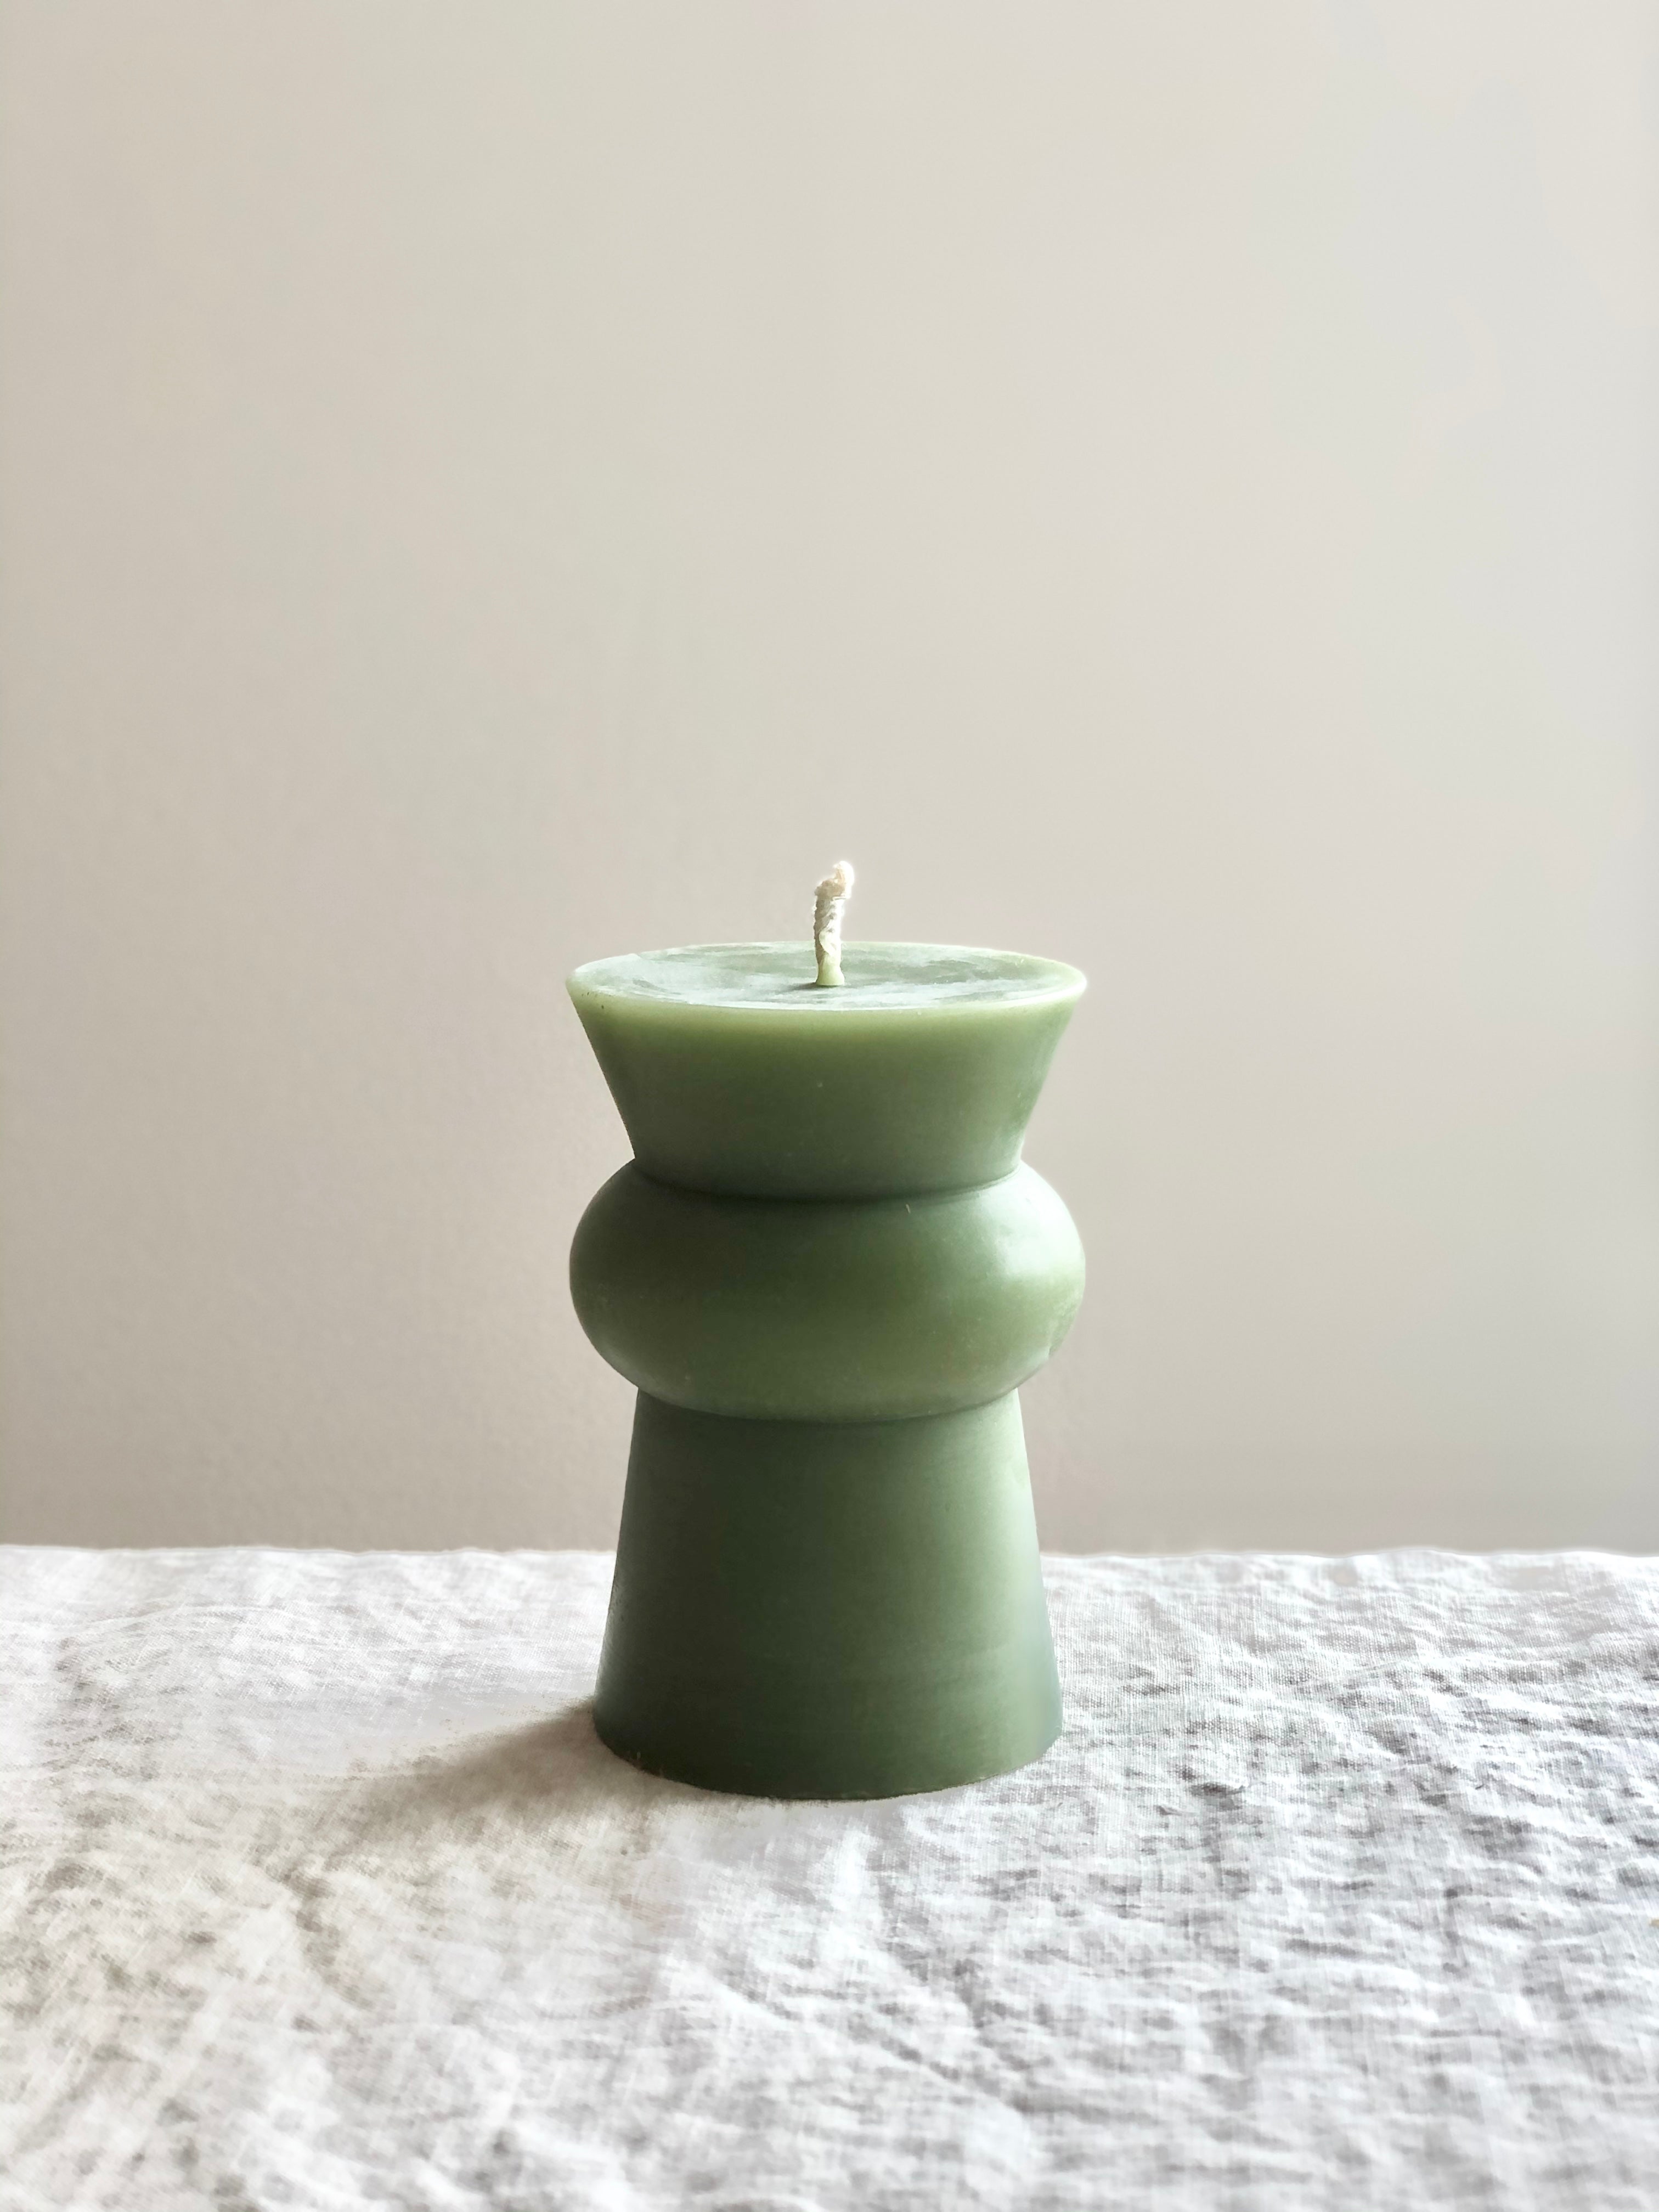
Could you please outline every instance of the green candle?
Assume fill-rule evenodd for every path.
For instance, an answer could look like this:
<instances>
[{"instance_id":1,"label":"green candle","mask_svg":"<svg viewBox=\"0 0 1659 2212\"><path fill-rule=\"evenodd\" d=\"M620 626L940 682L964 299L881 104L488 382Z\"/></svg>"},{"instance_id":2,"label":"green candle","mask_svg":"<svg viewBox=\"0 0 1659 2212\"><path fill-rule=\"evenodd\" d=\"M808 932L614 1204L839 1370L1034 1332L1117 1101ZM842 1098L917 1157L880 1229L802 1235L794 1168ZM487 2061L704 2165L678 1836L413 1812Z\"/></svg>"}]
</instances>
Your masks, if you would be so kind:
<instances>
[{"instance_id":1,"label":"green candle","mask_svg":"<svg viewBox=\"0 0 1659 2212\"><path fill-rule=\"evenodd\" d=\"M594 1346L641 1391L595 1714L604 1740L642 1766L706 1786L786 1796L863 1796L949 1785L1023 1765L1052 1742L1060 1719L1015 1390L1064 1337L1082 1293L1082 1250L1062 1202L1018 1157L1025 1124L1085 979L1073 968L1028 956L937 945L839 944L847 871L821 885L816 943L691 947L599 961L577 970L568 988L634 1145L635 1158L592 1201L572 1248L572 1296Z\"/></svg>"}]
</instances>

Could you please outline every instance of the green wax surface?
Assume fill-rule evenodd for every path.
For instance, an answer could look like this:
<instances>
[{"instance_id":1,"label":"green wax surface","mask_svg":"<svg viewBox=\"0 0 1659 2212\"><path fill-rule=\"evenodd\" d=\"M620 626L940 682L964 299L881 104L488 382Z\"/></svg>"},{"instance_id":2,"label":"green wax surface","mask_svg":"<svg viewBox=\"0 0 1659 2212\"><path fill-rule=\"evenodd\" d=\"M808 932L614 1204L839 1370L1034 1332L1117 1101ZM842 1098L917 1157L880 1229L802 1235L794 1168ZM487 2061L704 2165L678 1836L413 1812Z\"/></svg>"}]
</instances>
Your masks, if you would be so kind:
<instances>
[{"instance_id":1,"label":"green wax surface","mask_svg":"<svg viewBox=\"0 0 1659 2212\"><path fill-rule=\"evenodd\" d=\"M571 1249L570 1282L577 1314L592 1342L612 1366L658 1401L748 1419L901 1420L979 1404L1007 1393L1045 1363L1069 1328L1083 1294L1084 1255L1073 1223L1056 1193L1023 1164L1003 1180L972 1190L836 1203L716 1196L665 1186L627 1166L589 1204Z\"/></svg>"},{"instance_id":2,"label":"green wax surface","mask_svg":"<svg viewBox=\"0 0 1659 2212\"><path fill-rule=\"evenodd\" d=\"M572 988L656 1005L757 1010L812 1018L842 1019L854 1012L1030 1003L1075 997L1083 980L1077 970L1061 963L1024 954L977 948L906 943L847 943L842 950L842 986L818 986L812 944L805 940L707 945L613 957L588 963L576 971Z\"/></svg>"},{"instance_id":3,"label":"green wax surface","mask_svg":"<svg viewBox=\"0 0 1659 2212\"><path fill-rule=\"evenodd\" d=\"M692 1189L764 1197L873 1197L967 1188L1005 1177L1016 1165L1026 1124L1085 978L1073 967L1034 956L962 947L851 942L842 948L843 987L819 987L811 942L692 946L596 961L576 970L568 987L646 1174Z\"/></svg>"},{"instance_id":4,"label":"green wax surface","mask_svg":"<svg viewBox=\"0 0 1659 2212\"><path fill-rule=\"evenodd\" d=\"M853 1798L942 1789L1009 1771L1040 1755L1057 1736L1061 1719L1017 1396L932 1419L872 1424L733 1420L667 1406L640 1396L594 1716L601 1739L636 1765L703 1787L781 1797Z\"/></svg>"}]
</instances>

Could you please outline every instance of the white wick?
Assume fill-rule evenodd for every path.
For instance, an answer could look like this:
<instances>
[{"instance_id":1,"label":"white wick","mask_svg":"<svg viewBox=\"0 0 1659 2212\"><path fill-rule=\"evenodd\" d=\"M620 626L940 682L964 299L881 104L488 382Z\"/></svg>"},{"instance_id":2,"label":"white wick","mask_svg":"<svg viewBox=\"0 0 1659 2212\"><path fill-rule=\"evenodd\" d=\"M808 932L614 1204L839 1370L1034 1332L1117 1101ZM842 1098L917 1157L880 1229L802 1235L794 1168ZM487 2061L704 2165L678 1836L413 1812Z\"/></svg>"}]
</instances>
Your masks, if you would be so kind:
<instances>
[{"instance_id":1,"label":"white wick","mask_svg":"<svg viewBox=\"0 0 1659 2212\"><path fill-rule=\"evenodd\" d=\"M852 865L843 860L817 885L813 927L814 947L817 966L817 983L820 986L838 987L845 983L840 963L842 914L855 880Z\"/></svg>"}]
</instances>

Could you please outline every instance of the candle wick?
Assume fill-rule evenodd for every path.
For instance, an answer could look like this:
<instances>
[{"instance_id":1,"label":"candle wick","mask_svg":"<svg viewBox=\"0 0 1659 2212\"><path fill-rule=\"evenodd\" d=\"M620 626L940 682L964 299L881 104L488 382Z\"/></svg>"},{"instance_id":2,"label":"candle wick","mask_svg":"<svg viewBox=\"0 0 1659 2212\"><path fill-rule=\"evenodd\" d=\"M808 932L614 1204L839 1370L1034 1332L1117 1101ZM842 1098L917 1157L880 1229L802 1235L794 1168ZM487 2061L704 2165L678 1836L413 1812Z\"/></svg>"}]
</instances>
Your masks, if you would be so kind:
<instances>
[{"instance_id":1,"label":"candle wick","mask_svg":"<svg viewBox=\"0 0 1659 2212\"><path fill-rule=\"evenodd\" d=\"M840 963L842 915L855 879L851 863L841 860L817 886L813 927L814 947L817 967L817 983L821 987L841 987L845 982Z\"/></svg>"}]
</instances>

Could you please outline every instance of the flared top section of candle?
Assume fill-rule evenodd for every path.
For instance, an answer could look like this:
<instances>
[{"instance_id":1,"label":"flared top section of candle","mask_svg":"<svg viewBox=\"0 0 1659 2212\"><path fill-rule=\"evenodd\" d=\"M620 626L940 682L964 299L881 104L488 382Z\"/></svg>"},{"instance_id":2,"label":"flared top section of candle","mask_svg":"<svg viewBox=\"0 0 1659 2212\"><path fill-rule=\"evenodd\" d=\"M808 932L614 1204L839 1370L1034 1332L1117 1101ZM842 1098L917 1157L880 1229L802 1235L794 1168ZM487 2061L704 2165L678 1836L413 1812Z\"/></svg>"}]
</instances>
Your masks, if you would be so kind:
<instances>
[{"instance_id":1,"label":"flared top section of candle","mask_svg":"<svg viewBox=\"0 0 1659 2212\"><path fill-rule=\"evenodd\" d=\"M762 1196L824 1197L887 1196L969 1187L1011 1173L1051 1059L1085 980L1075 968L1033 956L952 946L851 942L842 950L843 986L819 987L811 942L693 946L596 961L575 971L568 988L645 1172L689 1188Z\"/></svg>"},{"instance_id":2,"label":"flared top section of candle","mask_svg":"<svg viewBox=\"0 0 1659 2212\"><path fill-rule=\"evenodd\" d=\"M1063 963L1022 954L964 947L899 943L850 944L843 950L844 987L830 990L817 984L812 945L784 942L689 946L595 961L579 969L571 980L571 990L703 1006L842 1014L858 1009L904 1009L1075 1000L1085 984L1079 971Z\"/></svg>"}]
</instances>

